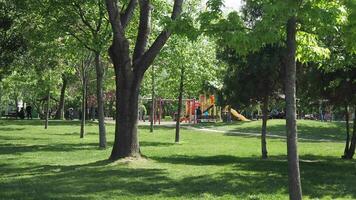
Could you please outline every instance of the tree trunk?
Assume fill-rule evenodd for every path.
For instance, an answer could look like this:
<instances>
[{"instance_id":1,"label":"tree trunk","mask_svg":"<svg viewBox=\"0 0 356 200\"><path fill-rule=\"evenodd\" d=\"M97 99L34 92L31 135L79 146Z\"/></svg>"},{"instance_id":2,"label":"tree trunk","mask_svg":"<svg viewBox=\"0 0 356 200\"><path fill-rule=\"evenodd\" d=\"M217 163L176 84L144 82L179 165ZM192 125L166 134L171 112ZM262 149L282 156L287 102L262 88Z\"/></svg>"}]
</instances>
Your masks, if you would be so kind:
<instances>
[{"instance_id":1,"label":"tree trunk","mask_svg":"<svg viewBox=\"0 0 356 200\"><path fill-rule=\"evenodd\" d=\"M67 86L67 82L68 82L66 77L64 76L66 75L62 75L62 80L63 82L60 95L60 100L58 105L58 109L56 113L55 119L64 119L64 107L65 91Z\"/></svg>"},{"instance_id":2,"label":"tree trunk","mask_svg":"<svg viewBox=\"0 0 356 200\"><path fill-rule=\"evenodd\" d=\"M0 86L0 120L2 117L2 113L3 109L2 104L2 93L3 89L1 83ZM1 77L0 79L0 84L1 82Z\"/></svg>"},{"instance_id":3,"label":"tree trunk","mask_svg":"<svg viewBox=\"0 0 356 200\"><path fill-rule=\"evenodd\" d=\"M19 107L18 103L18 99L16 95L15 100L16 113L16 117L14 118L18 119L19 112L18 107Z\"/></svg>"},{"instance_id":4,"label":"tree trunk","mask_svg":"<svg viewBox=\"0 0 356 200\"><path fill-rule=\"evenodd\" d=\"M353 159L354 153L355 155L356 141L356 106L354 106L354 111L353 128L353 134L351 139L351 143L348 151L347 156L346 158L349 159Z\"/></svg>"},{"instance_id":5,"label":"tree trunk","mask_svg":"<svg viewBox=\"0 0 356 200\"><path fill-rule=\"evenodd\" d=\"M348 105L345 105L345 112L346 128L346 141L345 145L344 154L342 157L342 158L346 158L350 147L350 139L349 124L349 114Z\"/></svg>"},{"instance_id":6,"label":"tree trunk","mask_svg":"<svg viewBox=\"0 0 356 200\"><path fill-rule=\"evenodd\" d=\"M142 78L134 75L130 73L129 77L125 76L121 76L120 70L116 70L116 115L115 138L114 143L110 158L112 160L116 160L120 158L131 157L141 157L137 131L138 105L139 88Z\"/></svg>"},{"instance_id":7,"label":"tree trunk","mask_svg":"<svg viewBox=\"0 0 356 200\"><path fill-rule=\"evenodd\" d=\"M268 107L269 97L267 96L265 96L263 102L263 106L262 111L263 113L262 124L261 141L262 159L264 159L268 158L268 156L266 140L267 123L268 117Z\"/></svg>"},{"instance_id":8,"label":"tree trunk","mask_svg":"<svg viewBox=\"0 0 356 200\"><path fill-rule=\"evenodd\" d=\"M83 74L82 83L82 94L81 117L81 123L80 134L80 138L84 138L85 132L86 113L86 107L87 85L87 79L86 75Z\"/></svg>"},{"instance_id":9,"label":"tree trunk","mask_svg":"<svg viewBox=\"0 0 356 200\"><path fill-rule=\"evenodd\" d=\"M152 101L151 110L151 115L150 130L151 134L153 131L153 126L154 128L153 122L154 124L155 108L155 93L154 95L155 91L154 82L155 82L154 71L154 66L152 66L152 99L151 97Z\"/></svg>"},{"instance_id":10,"label":"tree trunk","mask_svg":"<svg viewBox=\"0 0 356 200\"><path fill-rule=\"evenodd\" d=\"M47 95L46 105L45 118L45 129L49 128L48 127L49 116L50 100L50 90L48 90Z\"/></svg>"},{"instance_id":11,"label":"tree trunk","mask_svg":"<svg viewBox=\"0 0 356 200\"><path fill-rule=\"evenodd\" d=\"M96 52L95 55L96 79L97 77L97 99L98 111L99 131L99 147L102 148L106 148L107 144L106 137L105 121L104 108L103 89L103 81L104 73L104 69L100 62L100 53Z\"/></svg>"},{"instance_id":12,"label":"tree trunk","mask_svg":"<svg viewBox=\"0 0 356 200\"><path fill-rule=\"evenodd\" d=\"M289 191L289 195L291 200L302 200L302 194L300 177L299 164L297 133L296 114L296 31L297 33L296 24L296 17L294 16L288 20L287 25L287 46L286 69L285 89L286 107L286 120L287 142L288 164Z\"/></svg>"},{"instance_id":13,"label":"tree trunk","mask_svg":"<svg viewBox=\"0 0 356 200\"><path fill-rule=\"evenodd\" d=\"M176 143L179 143L180 139L180 118L182 107L182 99L184 87L184 69L182 66L181 71L180 84L179 89L178 106L177 118L176 123L175 140Z\"/></svg>"}]
</instances>

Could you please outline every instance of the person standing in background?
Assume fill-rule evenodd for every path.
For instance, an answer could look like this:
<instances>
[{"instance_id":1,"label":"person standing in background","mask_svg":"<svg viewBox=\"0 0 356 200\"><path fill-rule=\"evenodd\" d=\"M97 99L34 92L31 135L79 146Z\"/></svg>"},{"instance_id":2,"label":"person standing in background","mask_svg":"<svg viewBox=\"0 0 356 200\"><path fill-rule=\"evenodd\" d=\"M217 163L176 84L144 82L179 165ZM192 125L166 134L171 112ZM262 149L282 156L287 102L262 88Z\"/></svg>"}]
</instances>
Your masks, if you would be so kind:
<instances>
[{"instance_id":1,"label":"person standing in background","mask_svg":"<svg viewBox=\"0 0 356 200\"><path fill-rule=\"evenodd\" d=\"M26 113L27 119L31 119L32 121L32 108L29 104L26 108Z\"/></svg>"}]
</instances>

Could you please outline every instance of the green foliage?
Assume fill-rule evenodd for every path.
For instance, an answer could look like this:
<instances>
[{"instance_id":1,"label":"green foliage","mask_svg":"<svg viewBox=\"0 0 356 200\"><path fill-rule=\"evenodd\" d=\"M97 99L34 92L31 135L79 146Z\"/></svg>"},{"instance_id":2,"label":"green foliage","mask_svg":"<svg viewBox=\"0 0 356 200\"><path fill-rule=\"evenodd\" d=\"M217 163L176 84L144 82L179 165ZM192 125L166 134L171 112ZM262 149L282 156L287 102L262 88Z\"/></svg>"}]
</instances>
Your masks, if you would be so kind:
<instances>
[{"instance_id":1,"label":"green foliage","mask_svg":"<svg viewBox=\"0 0 356 200\"><path fill-rule=\"evenodd\" d=\"M346 22L344 21L346 14L343 3L339 1L326 1L322 0L314 1L303 1L299 3L295 1L257 0L247 0L242 10L241 14L234 12L230 13L225 17L221 15L216 15L216 7L211 6L207 12L202 13L201 18L202 30L210 35L214 36L223 44L234 49L240 54L246 54L249 52L258 51L260 48L270 44L284 45L285 37L285 26L288 19L295 14L298 16L298 33L297 42L298 44L297 59L303 62L312 61L319 61L328 58L329 52L325 44L322 43L322 38L328 35L335 33L336 27ZM214 1L216 6L221 1Z\"/></svg>"},{"instance_id":2,"label":"green foliage","mask_svg":"<svg viewBox=\"0 0 356 200\"><path fill-rule=\"evenodd\" d=\"M226 48L221 52L219 54L219 58L228 63L229 66L225 74L223 92L226 104L231 105L240 109L263 101L268 96L271 100L282 88L282 77L283 66L282 62L284 54L283 55L284 48L269 45L256 52L243 56L236 55L236 51Z\"/></svg>"},{"instance_id":3,"label":"green foliage","mask_svg":"<svg viewBox=\"0 0 356 200\"><path fill-rule=\"evenodd\" d=\"M26 51L26 42L21 29L19 28L15 17L19 14L19 10L13 2L5 0L7 1L0 1L0 81L9 73L11 72L11 65L15 59Z\"/></svg>"},{"instance_id":4,"label":"green foliage","mask_svg":"<svg viewBox=\"0 0 356 200\"><path fill-rule=\"evenodd\" d=\"M199 37L196 41L192 42L188 38L176 35L174 35L164 48L155 62L156 91L157 95L166 98L177 98L180 78L180 72L181 68L185 69L184 87L185 93L184 91L185 96L191 98L198 97L204 85L210 82L215 82L220 80L220 71L222 71L221 66L215 59L215 44L206 37ZM150 96L151 92L151 82L152 72L150 69L145 76L141 92L142 96Z\"/></svg>"},{"instance_id":5,"label":"green foliage","mask_svg":"<svg viewBox=\"0 0 356 200\"><path fill-rule=\"evenodd\" d=\"M347 18L347 23L344 29L346 42L347 47L354 55L356 52L356 40L355 42L356 34L356 24L355 20L356 16L356 1L354 0L347 0L346 3L348 15Z\"/></svg>"}]
</instances>

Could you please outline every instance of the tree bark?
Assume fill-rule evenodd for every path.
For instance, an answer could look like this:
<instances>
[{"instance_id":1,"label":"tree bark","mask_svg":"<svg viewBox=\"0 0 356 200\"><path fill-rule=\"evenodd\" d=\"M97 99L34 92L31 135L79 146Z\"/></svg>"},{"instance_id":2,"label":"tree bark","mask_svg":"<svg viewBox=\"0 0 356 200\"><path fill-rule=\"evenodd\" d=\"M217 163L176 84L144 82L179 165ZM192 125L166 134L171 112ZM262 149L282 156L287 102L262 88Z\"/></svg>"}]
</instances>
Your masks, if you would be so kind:
<instances>
[{"instance_id":1,"label":"tree bark","mask_svg":"<svg viewBox=\"0 0 356 200\"><path fill-rule=\"evenodd\" d=\"M3 108L1 103L2 101L2 96L3 94L2 93L3 89L1 83L0 85L0 120L2 118L2 114ZM0 84L1 82L1 75L0 77Z\"/></svg>"},{"instance_id":2,"label":"tree bark","mask_svg":"<svg viewBox=\"0 0 356 200\"><path fill-rule=\"evenodd\" d=\"M106 148L107 144L106 137L105 118L104 109L103 88L104 69L100 62L100 54L99 52L95 52L95 64L96 72L97 86L96 90L97 94L98 116L99 126L99 148Z\"/></svg>"},{"instance_id":3,"label":"tree bark","mask_svg":"<svg viewBox=\"0 0 356 200\"><path fill-rule=\"evenodd\" d=\"M46 109L45 113L46 111L45 116L45 129L49 128L48 127L49 115L50 99L50 90L48 90L47 95Z\"/></svg>"},{"instance_id":4,"label":"tree bark","mask_svg":"<svg viewBox=\"0 0 356 200\"><path fill-rule=\"evenodd\" d=\"M177 118L176 123L175 138L175 142L178 143L179 143L180 139L180 118L182 107L182 100L184 88L184 69L182 66L181 71L180 84L179 88L178 105Z\"/></svg>"},{"instance_id":5,"label":"tree bark","mask_svg":"<svg viewBox=\"0 0 356 200\"><path fill-rule=\"evenodd\" d=\"M348 105L345 105L345 112L346 128L346 140L345 144L344 155L343 154L342 158L346 158L350 147L350 134L349 129L350 131L349 126L349 114Z\"/></svg>"},{"instance_id":6,"label":"tree bark","mask_svg":"<svg viewBox=\"0 0 356 200\"><path fill-rule=\"evenodd\" d=\"M116 98L116 117L115 136L114 145L111 154L110 159L115 160L126 157L140 157L140 150L137 131L138 105L139 88L142 78L138 77L134 79L130 76L128 77L120 75L122 74L116 70L116 96L119 98Z\"/></svg>"},{"instance_id":7,"label":"tree bark","mask_svg":"<svg viewBox=\"0 0 356 200\"><path fill-rule=\"evenodd\" d=\"M353 134L351 139L351 143L348 151L347 156L346 158L349 159L353 159L354 153L355 155L356 141L356 106L354 106L354 111L353 128Z\"/></svg>"},{"instance_id":8,"label":"tree bark","mask_svg":"<svg viewBox=\"0 0 356 200\"><path fill-rule=\"evenodd\" d=\"M264 159L268 158L267 146L266 141L267 128L268 112L268 107L269 97L267 96L265 96L263 102L263 106L262 110L263 114L262 121L261 141L261 147L262 155L262 159Z\"/></svg>"},{"instance_id":9,"label":"tree bark","mask_svg":"<svg viewBox=\"0 0 356 200\"><path fill-rule=\"evenodd\" d=\"M86 99L87 93L86 95L87 89L87 78L85 74L84 75L85 71L83 74L82 81L82 94L81 117L81 123L80 134L80 138L84 138L85 132L86 113Z\"/></svg>"},{"instance_id":10,"label":"tree bark","mask_svg":"<svg viewBox=\"0 0 356 200\"><path fill-rule=\"evenodd\" d=\"M289 193L290 199L293 200L302 200L302 193L300 177L299 164L297 133L296 112L296 31L297 33L296 25L297 25L295 15L288 20L287 25L287 46L286 69L285 89L286 105L286 120L287 142L288 164Z\"/></svg>"},{"instance_id":11,"label":"tree bark","mask_svg":"<svg viewBox=\"0 0 356 200\"><path fill-rule=\"evenodd\" d=\"M65 100L64 102L65 97L65 93L67 85L67 79L65 75L62 75L62 79L63 83L62 84L60 96L60 100L58 105L58 109L56 113L55 119L64 119L64 106Z\"/></svg>"}]
</instances>

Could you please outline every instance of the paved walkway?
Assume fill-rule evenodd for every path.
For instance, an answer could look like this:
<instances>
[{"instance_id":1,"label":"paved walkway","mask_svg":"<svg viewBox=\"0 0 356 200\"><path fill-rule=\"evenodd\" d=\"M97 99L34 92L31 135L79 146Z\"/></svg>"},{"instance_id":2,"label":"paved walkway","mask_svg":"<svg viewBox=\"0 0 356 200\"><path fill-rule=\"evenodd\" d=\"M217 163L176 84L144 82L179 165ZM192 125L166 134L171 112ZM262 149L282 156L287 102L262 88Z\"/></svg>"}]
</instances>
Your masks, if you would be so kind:
<instances>
[{"instance_id":1,"label":"paved walkway","mask_svg":"<svg viewBox=\"0 0 356 200\"><path fill-rule=\"evenodd\" d=\"M238 135L245 136L260 137L262 133L258 132L244 132L228 130L219 130L212 128L208 128L200 127L202 128L196 127L194 127L193 124L186 123L182 123L182 124L181 128L198 131L212 133L220 133L228 135ZM316 139L304 138L298 137L299 142L300 141L321 142L342 142L337 140L323 139ZM166 121L159 123L161 124L156 123L155 126L174 127L175 127L176 122L174 121ZM270 138L273 138L286 139L286 136L273 134L272 132L268 132L266 136ZM151 122L147 121L145 122L139 121L138 125L149 126ZM115 123L115 121L107 121L105 122L111 123Z\"/></svg>"}]
</instances>

